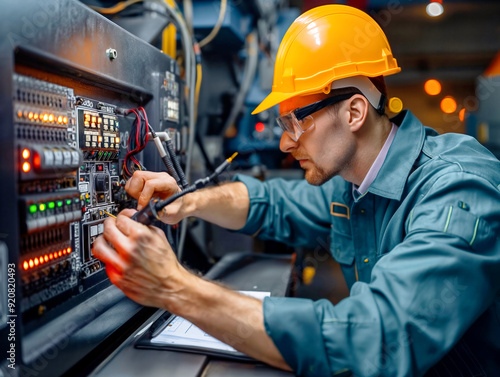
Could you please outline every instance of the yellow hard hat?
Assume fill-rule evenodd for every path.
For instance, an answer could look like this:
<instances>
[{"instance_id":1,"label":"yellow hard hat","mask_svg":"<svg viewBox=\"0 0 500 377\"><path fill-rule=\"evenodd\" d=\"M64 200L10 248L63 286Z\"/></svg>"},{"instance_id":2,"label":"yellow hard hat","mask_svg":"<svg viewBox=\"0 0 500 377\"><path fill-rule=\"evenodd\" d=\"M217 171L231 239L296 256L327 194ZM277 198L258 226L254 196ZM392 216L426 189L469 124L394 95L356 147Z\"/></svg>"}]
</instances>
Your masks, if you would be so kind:
<instances>
[{"instance_id":1,"label":"yellow hard hat","mask_svg":"<svg viewBox=\"0 0 500 377\"><path fill-rule=\"evenodd\" d=\"M372 18L362 11L352 7L343 5L324 5L307 11L296 19L285 34L278 50L275 65L272 91L251 114L256 114L292 97L317 93L329 93L332 81L355 76L363 76L372 77L395 74L401 70L393 56L390 46L384 33L380 27Z\"/></svg>"}]
</instances>

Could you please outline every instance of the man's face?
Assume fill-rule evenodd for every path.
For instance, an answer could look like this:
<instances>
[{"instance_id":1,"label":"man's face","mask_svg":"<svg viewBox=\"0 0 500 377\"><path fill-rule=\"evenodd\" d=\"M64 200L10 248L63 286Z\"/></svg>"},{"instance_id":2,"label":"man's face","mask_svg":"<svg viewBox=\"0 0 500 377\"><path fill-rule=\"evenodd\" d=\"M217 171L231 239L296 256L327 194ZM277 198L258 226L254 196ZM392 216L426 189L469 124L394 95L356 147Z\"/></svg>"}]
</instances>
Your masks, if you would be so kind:
<instances>
[{"instance_id":1,"label":"man's face","mask_svg":"<svg viewBox=\"0 0 500 377\"><path fill-rule=\"evenodd\" d=\"M305 171L305 178L311 185L320 185L337 175L343 176L349 166L356 149L355 139L347 123L348 112L344 111L345 102L343 102L337 115L329 107L312 114L315 125L303 133L297 141L293 140L287 131L283 133L280 143L280 148L283 152L291 153ZM305 106L329 97L321 94L307 96L297 97L285 101L280 104L280 114Z\"/></svg>"}]
</instances>

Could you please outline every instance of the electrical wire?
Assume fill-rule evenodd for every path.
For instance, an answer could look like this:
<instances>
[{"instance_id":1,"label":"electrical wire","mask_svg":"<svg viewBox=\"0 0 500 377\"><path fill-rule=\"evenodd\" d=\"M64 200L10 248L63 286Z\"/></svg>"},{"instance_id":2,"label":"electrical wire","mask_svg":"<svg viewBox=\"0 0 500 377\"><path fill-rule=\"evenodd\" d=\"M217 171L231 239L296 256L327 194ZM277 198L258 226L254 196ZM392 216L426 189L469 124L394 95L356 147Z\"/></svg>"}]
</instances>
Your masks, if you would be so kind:
<instances>
[{"instance_id":1,"label":"electrical wire","mask_svg":"<svg viewBox=\"0 0 500 377\"><path fill-rule=\"evenodd\" d=\"M196 180L193 184L188 187L164 200L153 199L142 209L133 215L132 219L145 225L149 225L156 220L160 220L158 213L160 211L168 205L186 194L191 193L199 189L204 187L214 180L218 176L229 167L233 159L237 156L238 152L235 152L231 157L227 159L220 165L216 169L210 176Z\"/></svg>"},{"instance_id":2,"label":"electrical wire","mask_svg":"<svg viewBox=\"0 0 500 377\"><path fill-rule=\"evenodd\" d=\"M220 10L218 19L214 27L208 35L201 41L199 43L200 48L202 48L210 43L217 35L221 28L225 16L227 5L227 0L221 0Z\"/></svg>"},{"instance_id":3,"label":"electrical wire","mask_svg":"<svg viewBox=\"0 0 500 377\"><path fill-rule=\"evenodd\" d=\"M195 95L196 77L196 67L192 39L188 29L177 6L174 8L163 1L159 0L149 5L150 9L157 12L162 15L166 16L170 15L179 29L185 55L185 73L186 85L188 90L187 94L188 100L188 127L189 133L188 138L186 158L186 167L185 174L189 182L195 138ZM177 253L178 260L182 260L184 246L187 229L187 218L181 222L180 236ZM156 10L154 5L159 5L166 13Z\"/></svg>"},{"instance_id":4,"label":"electrical wire","mask_svg":"<svg viewBox=\"0 0 500 377\"><path fill-rule=\"evenodd\" d=\"M144 4L145 8L171 19L172 19L180 31L181 40L185 56L184 62L185 66L186 95L188 104L188 132L189 132L187 145L186 160L186 176L189 181L195 135L195 127L196 103L195 96L196 80L197 68L194 55L192 36L175 1L172 5L162 0L157 0L150 3L148 2ZM111 8L91 7L91 8L103 14L115 14L122 11L132 4L141 2L144 0L130 0L119 3ZM178 248L178 259L182 260L182 254L187 228L186 220L183 220L180 231L181 233ZM218 32L224 18L227 2L227 0L221 0L221 11L219 15L218 26L216 25L210 34L213 34L212 39ZM135 157L130 155L127 159L137 163L138 168L143 169Z\"/></svg>"},{"instance_id":5,"label":"electrical wire","mask_svg":"<svg viewBox=\"0 0 500 377\"><path fill-rule=\"evenodd\" d=\"M195 53L196 65L196 74L195 95L195 119L197 119L198 113L199 98L202 80L202 73L201 54L201 50L198 43L195 43L193 47Z\"/></svg>"},{"instance_id":6,"label":"electrical wire","mask_svg":"<svg viewBox=\"0 0 500 377\"><path fill-rule=\"evenodd\" d=\"M123 174L127 179L131 177L136 169L140 170L144 170L144 168L135 156L144 149L147 144L149 138L148 127L150 127L148 124L146 115L144 110L144 121L142 121L140 109L132 109L127 111L126 114L133 113L136 118L131 128L130 134L127 143L127 152L124 158Z\"/></svg>"},{"instance_id":7,"label":"electrical wire","mask_svg":"<svg viewBox=\"0 0 500 377\"><path fill-rule=\"evenodd\" d=\"M106 8L95 6L88 6L92 9L102 14L104 14L109 15L118 13L122 11L128 7L134 4L145 1L143 0L129 0L127 1L123 1L110 8Z\"/></svg>"},{"instance_id":8,"label":"electrical wire","mask_svg":"<svg viewBox=\"0 0 500 377\"><path fill-rule=\"evenodd\" d=\"M184 17L186 24L187 27L191 35L194 35L193 24L193 5L192 0L183 0L183 9Z\"/></svg>"},{"instance_id":9,"label":"electrical wire","mask_svg":"<svg viewBox=\"0 0 500 377\"><path fill-rule=\"evenodd\" d=\"M231 109L231 111L220 133L224 135L229 127L234 123L240 112L244 104L245 99L257 72L258 60L258 40L256 31L255 30L247 35L247 57L244 68L243 76L239 91L237 95L234 103Z\"/></svg>"}]
</instances>

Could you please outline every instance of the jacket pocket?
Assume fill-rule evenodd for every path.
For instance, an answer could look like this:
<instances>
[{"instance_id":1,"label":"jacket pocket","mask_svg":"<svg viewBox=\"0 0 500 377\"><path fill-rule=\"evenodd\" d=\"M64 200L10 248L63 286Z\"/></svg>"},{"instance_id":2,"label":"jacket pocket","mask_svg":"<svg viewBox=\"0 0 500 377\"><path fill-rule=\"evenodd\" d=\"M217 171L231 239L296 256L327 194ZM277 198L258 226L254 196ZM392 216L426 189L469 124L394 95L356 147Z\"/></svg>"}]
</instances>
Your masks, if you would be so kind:
<instances>
[{"instance_id":1,"label":"jacket pocket","mask_svg":"<svg viewBox=\"0 0 500 377\"><path fill-rule=\"evenodd\" d=\"M343 233L337 232L332 229L330 236L331 237L330 244L330 248L332 256L337 262L343 265L349 266L353 264L355 256L355 252L351 236Z\"/></svg>"}]
</instances>

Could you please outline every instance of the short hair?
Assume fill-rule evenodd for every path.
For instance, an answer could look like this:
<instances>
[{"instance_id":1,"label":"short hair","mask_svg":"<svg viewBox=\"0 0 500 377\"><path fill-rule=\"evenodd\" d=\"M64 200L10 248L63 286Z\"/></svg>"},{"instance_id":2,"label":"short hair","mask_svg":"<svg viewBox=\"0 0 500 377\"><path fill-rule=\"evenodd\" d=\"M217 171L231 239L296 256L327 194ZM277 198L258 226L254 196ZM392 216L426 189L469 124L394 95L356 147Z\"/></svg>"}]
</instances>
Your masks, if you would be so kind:
<instances>
[{"instance_id":1,"label":"short hair","mask_svg":"<svg viewBox=\"0 0 500 377\"><path fill-rule=\"evenodd\" d=\"M379 76L375 77L368 77L369 79L379 92L387 99L388 97L387 91L387 87L385 81L384 76ZM335 89L330 92L330 95L340 95L350 93L364 94L360 90L354 87L346 87L344 88ZM337 114L340 107L342 103L337 103L329 107ZM376 111L379 116L386 115L384 108L384 113L380 114Z\"/></svg>"}]
</instances>

